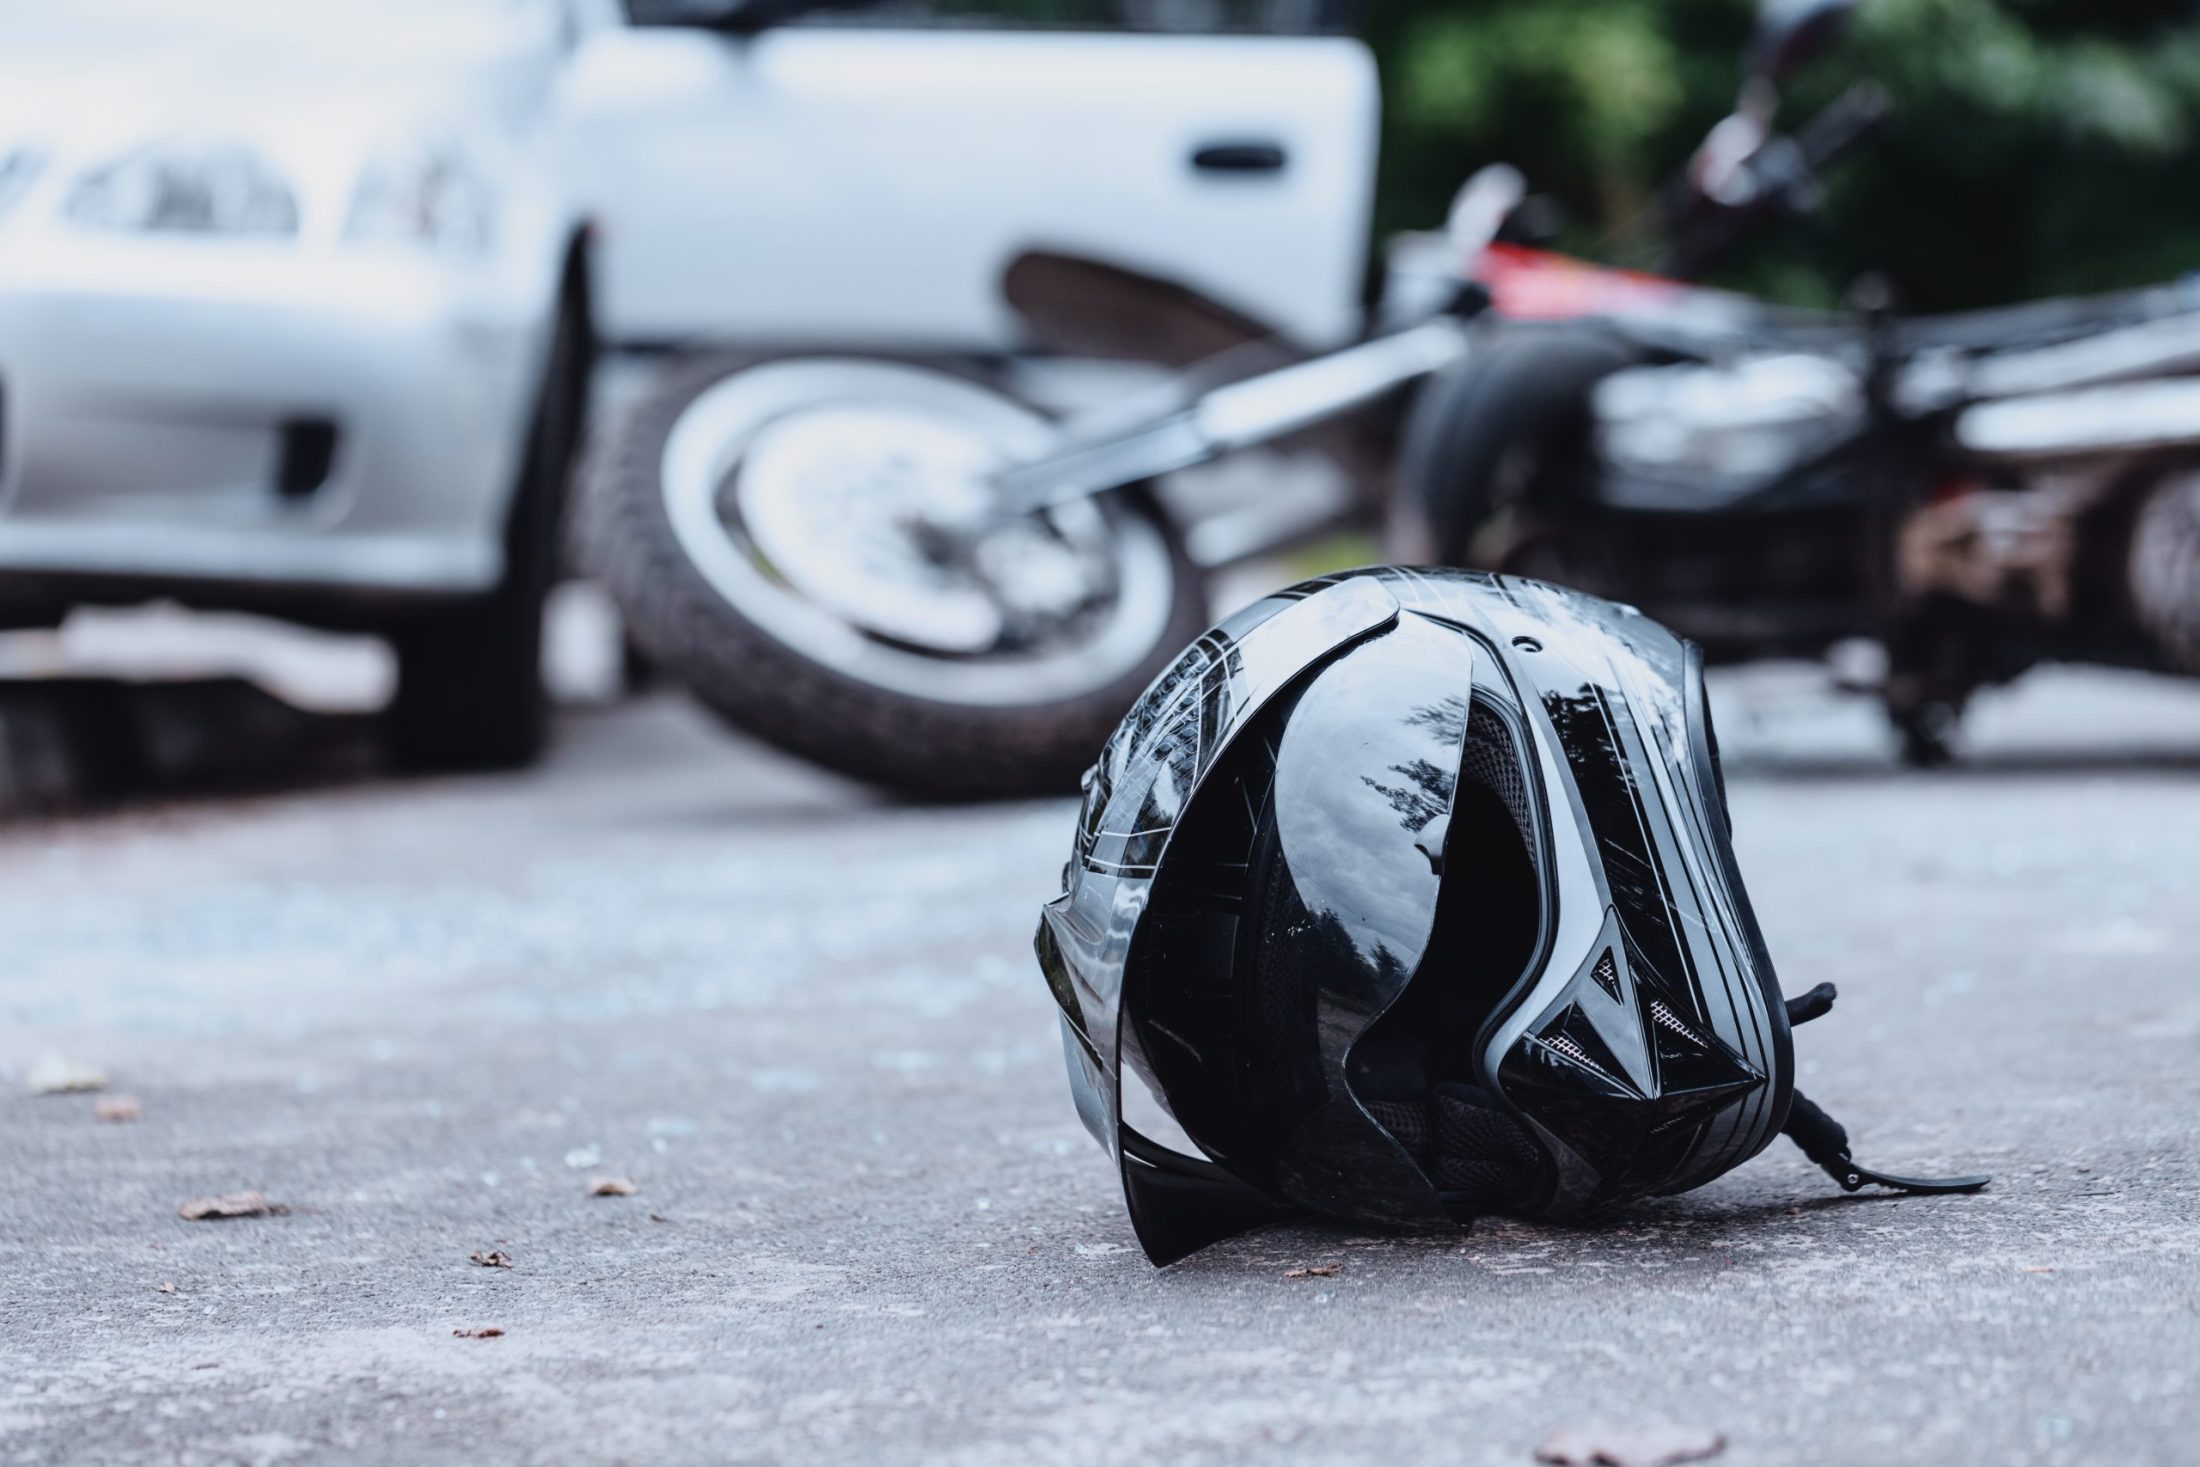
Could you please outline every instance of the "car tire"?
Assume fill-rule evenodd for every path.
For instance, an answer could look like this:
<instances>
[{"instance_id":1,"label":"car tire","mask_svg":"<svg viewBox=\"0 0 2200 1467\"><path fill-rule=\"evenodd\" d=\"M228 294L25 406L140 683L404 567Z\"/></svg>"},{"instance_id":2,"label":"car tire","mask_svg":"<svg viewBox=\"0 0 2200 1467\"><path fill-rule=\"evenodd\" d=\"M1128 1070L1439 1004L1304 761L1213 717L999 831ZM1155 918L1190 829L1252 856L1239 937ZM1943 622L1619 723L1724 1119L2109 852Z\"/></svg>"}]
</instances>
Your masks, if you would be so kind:
<instances>
[{"instance_id":1,"label":"car tire","mask_svg":"<svg viewBox=\"0 0 2200 1467\"><path fill-rule=\"evenodd\" d=\"M548 594L559 573L564 503L586 402L590 335L584 306L569 299L559 310L506 526L504 578L492 593L455 610L404 625L391 635L398 662L398 684L387 718L389 749L399 768L420 772L512 769L538 759L546 743L549 711L542 673L544 612Z\"/></svg>"},{"instance_id":2,"label":"car tire","mask_svg":"<svg viewBox=\"0 0 2200 1467\"><path fill-rule=\"evenodd\" d=\"M1069 791L1143 688L1208 625L1203 581L1176 532L1147 494L1134 489L1107 496L1101 507L1112 523L1136 524L1167 600L1142 648L1102 684L1065 695L1004 699L981 705L868 681L791 644L760 616L723 592L684 543L668 509L665 467L668 440L697 398L743 373L802 358L711 356L674 364L620 421L596 438L583 479L581 541L591 569L605 581L647 663L684 686L727 722L806 759L865 781L931 799L1008 798ZM1014 402L987 373L960 364L867 357L884 368L938 375Z\"/></svg>"}]
</instances>

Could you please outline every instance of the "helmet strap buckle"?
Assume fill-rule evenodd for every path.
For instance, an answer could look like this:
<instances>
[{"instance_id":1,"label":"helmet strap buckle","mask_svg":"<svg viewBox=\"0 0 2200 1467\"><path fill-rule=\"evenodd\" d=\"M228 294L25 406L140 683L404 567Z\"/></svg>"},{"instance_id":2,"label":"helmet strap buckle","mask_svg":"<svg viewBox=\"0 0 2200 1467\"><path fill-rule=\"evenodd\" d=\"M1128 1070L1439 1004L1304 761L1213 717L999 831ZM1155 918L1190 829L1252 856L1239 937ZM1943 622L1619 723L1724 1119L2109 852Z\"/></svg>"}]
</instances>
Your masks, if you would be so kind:
<instances>
[{"instance_id":1,"label":"helmet strap buckle","mask_svg":"<svg viewBox=\"0 0 2200 1467\"><path fill-rule=\"evenodd\" d=\"M1846 1192L1855 1192L1869 1184L1920 1195L1934 1195L1977 1192L1992 1180L1985 1175L1950 1178L1913 1178L1878 1172L1852 1160L1846 1131L1837 1121L1798 1091L1793 1096L1785 1133Z\"/></svg>"},{"instance_id":2,"label":"helmet strap buckle","mask_svg":"<svg viewBox=\"0 0 2200 1467\"><path fill-rule=\"evenodd\" d=\"M1855 1192L1868 1183L1920 1195L1937 1195L1975 1192L1987 1186L1991 1178L1985 1175L1950 1178L1912 1178L1883 1173L1865 1167L1844 1156L1839 1168L1827 1167L1845 1191Z\"/></svg>"}]
</instances>

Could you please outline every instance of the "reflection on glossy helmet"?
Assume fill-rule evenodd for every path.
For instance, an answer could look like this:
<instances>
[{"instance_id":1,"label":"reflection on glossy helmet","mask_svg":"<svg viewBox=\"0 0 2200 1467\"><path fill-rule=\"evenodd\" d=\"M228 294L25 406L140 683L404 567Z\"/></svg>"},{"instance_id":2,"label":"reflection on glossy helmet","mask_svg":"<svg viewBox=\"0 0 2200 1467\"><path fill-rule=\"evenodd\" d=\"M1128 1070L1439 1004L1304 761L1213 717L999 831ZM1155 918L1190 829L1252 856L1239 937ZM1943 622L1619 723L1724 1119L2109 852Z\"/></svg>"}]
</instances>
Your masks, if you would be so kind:
<instances>
[{"instance_id":1,"label":"reflection on glossy helmet","mask_svg":"<svg viewBox=\"0 0 2200 1467\"><path fill-rule=\"evenodd\" d=\"M1830 987L1786 1005L1736 870L1698 651L1631 609L1536 582L1458 572L1382 569L1311 581L1258 602L1196 642L1130 712L1091 772L1063 892L1044 907L1036 950L1061 1012L1073 1093L1083 1120L1120 1164L1133 1225L1150 1258L1164 1264L1242 1229L1303 1211L1392 1226L1453 1227L1485 1212L1574 1217L1702 1184L1749 1158L1785 1128L1849 1188L1870 1181L1934 1191L1984 1184L1885 1178L1851 1162L1841 1129L1793 1091L1790 1024L1826 1010Z\"/></svg>"}]
</instances>

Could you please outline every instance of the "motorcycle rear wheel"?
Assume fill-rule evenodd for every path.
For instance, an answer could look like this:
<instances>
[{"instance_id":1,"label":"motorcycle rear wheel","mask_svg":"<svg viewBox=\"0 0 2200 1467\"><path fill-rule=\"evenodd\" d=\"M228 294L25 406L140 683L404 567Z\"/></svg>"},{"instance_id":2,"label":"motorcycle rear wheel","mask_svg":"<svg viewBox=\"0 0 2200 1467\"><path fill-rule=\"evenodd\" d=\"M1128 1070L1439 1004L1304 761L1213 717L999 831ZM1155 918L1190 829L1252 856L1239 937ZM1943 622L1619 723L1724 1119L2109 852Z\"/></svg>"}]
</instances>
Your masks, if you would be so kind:
<instances>
[{"instance_id":1,"label":"motorcycle rear wheel","mask_svg":"<svg viewBox=\"0 0 2200 1467\"><path fill-rule=\"evenodd\" d=\"M1544 518L1562 515L1557 488L1566 475L1581 471L1591 392L1600 379L1636 361L1634 351L1605 333L1569 324L1502 324L1485 327L1473 351L1425 385L1415 402L1405 427L1388 541L1393 555L1452 566L1475 567L1476 539L1500 512L1515 506L1542 512ZM1543 547L1546 560L1556 547Z\"/></svg>"},{"instance_id":2,"label":"motorcycle rear wheel","mask_svg":"<svg viewBox=\"0 0 2200 1467\"><path fill-rule=\"evenodd\" d=\"M2181 463L2152 483L2138 509L2130 543L2127 570L2128 595L2135 620L2168 664L2181 673L2200 676L2200 466Z\"/></svg>"},{"instance_id":3,"label":"motorcycle rear wheel","mask_svg":"<svg viewBox=\"0 0 2200 1467\"><path fill-rule=\"evenodd\" d=\"M1126 491L1016 520L993 566L1007 583L1036 575L1039 600L1067 589L1069 603L1027 617L981 568L953 564L902 511L946 463L950 500L980 478L969 469L1045 443L1047 422L971 367L870 356L708 357L675 364L597 444L587 482L581 554L608 585L640 650L730 723L810 760L861 779L931 798L1002 798L1070 790L1135 697L1208 622L1202 582L1175 528L1142 491Z\"/></svg>"}]
</instances>

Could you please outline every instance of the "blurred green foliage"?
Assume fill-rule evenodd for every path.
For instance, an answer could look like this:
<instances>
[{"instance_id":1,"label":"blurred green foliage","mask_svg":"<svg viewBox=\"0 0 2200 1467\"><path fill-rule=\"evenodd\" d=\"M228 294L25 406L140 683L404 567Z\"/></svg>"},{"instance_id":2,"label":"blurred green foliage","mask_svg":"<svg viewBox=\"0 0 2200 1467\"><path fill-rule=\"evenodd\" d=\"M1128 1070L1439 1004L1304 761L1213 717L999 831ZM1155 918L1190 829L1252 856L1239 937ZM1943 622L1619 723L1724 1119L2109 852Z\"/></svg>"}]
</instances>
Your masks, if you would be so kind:
<instances>
[{"instance_id":1,"label":"blurred green foliage","mask_svg":"<svg viewBox=\"0 0 2200 1467\"><path fill-rule=\"evenodd\" d=\"M1894 97L1896 120L1832 170L1826 210L1758 237L1721 271L1722 281L1799 304L1834 304L1863 272L1885 272L1910 310L1946 309L2164 280L2200 267L2200 0L1863 0L1845 38L1790 79L1778 122L1791 129L1857 79L1877 79ZM1587 255L1648 264L1647 204L1735 100L1756 0L1361 0L1361 27L1383 71L1386 118L1374 237L1438 223L1457 184L1484 162L1509 161L1562 206L1568 224L1558 244ZM1293 0L943 0L948 13L1063 25L1149 24L1253 28Z\"/></svg>"},{"instance_id":2,"label":"blurred green foliage","mask_svg":"<svg viewBox=\"0 0 2200 1467\"><path fill-rule=\"evenodd\" d=\"M1940 309L2152 281L2200 268L2200 27L2192 4L2149 0L1867 0L1841 43L1790 80L1779 123L1791 128L1856 79L1882 82L1897 104L1894 123L1833 169L1824 213L1759 237L1721 273L1727 281L1803 304L1831 303L1865 270L1891 275L1910 309ZM1507 159L1563 205L1568 225L1560 245L1598 255L1626 245L1656 189L1679 170L1706 130L1732 105L1755 9L1751 0L1369 0L1364 29L1383 70L1387 113L1376 235L1438 221L1451 191L1476 165Z\"/></svg>"}]
</instances>

